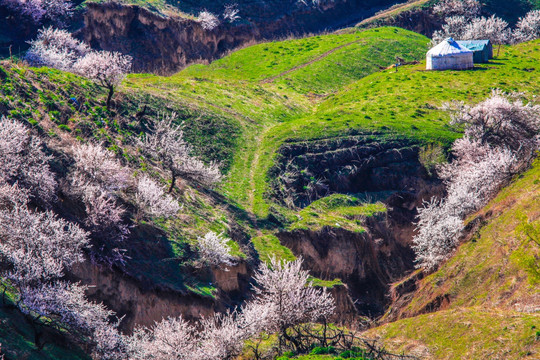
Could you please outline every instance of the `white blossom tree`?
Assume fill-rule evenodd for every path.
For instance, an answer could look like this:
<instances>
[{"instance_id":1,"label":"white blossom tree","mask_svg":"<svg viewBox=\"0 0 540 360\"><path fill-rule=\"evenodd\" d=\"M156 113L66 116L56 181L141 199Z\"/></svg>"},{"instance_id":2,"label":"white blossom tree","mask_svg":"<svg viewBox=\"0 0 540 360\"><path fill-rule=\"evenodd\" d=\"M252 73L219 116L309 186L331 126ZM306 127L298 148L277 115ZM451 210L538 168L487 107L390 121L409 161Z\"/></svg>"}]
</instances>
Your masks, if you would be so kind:
<instances>
[{"instance_id":1,"label":"white blossom tree","mask_svg":"<svg viewBox=\"0 0 540 360\"><path fill-rule=\"evenodd\" d=\"M130 232L128 225L123 222L125 211L123 207L118 205L115 198L109 194L99 191L89 191L83 194L82 198L85 205L86 217L85 224L90 231L96 236L107 240L111 242L122 242L127 238Z\"/></svg>"},{"instance_id":2,"label":"white blossom tree","mask_svg":"<svg viewBox=\"0 0 540 360\"><path fill-rule=\"evenodd\" d=\"M210 12L205 10L205 11L200 12L198 16L198 20L202 27L206 30L212 30L219 26L220 22L217 16Z\"/></svg>"},{"instance_id":3,"label":"white blossom tree","mask_svg":"<svg viewBox=\"0 0 540 360\"><path fill-rule=\"evenodd\" d=\"M132 68L132 57L117 52L101 51L94 51L86 44L76 39L67 31L50 27L45 29L40 30L36 39L30 42L31 46L25 58L31 65L38 66L47 66L66 71L73 72L90 79L108 90L106 105L110 110L111 101L115 91Z\"/></svg>"},{"instance_id":4,"label":"white blossom tree","mask_svg":"<svg viewBox=\"0 0 540 360\"><path fill-rule=\"evenodd\" d=\"M150 328L140 327L136 328L132 335L125 337L128 358L134 360L146 360L150 359L159 360L167 360L171 359L180 360L192 360L197 345L194 327L181 317L175 318L168 318L157 323Z\"/></svg>"},{"instance_id":5,"label":"white blossom tree","mask_svg":"<svg viewBox=\"0 0 540 360\"><path fill-rule=\"evenodd\" d=\"M201 330L198 335L198 341L199 345L194 354L194 359L199 360L228 360L241 354L244 342L247 338L247 333L238 327L236 312L227 312L223 314L219 313L211 317L200 320Z\"/></svg>"},{"instance_id":6,"label":"white blossom tree","mask_svg":"<svg viewBox=\"0 0 540 360\"><path fill-rule=\"evenodd\" d=\"M433 199L418 209L417 233L413 239L413 248L416 254L418 266L431 271L442 261L448 258L458 244L459 237L464 229L464 218L484 206L506 180L515 172L516 157L508 149L495 148L465 139L457 141L456 152L457 160L441 168L440 173L447 185L447 197L441 200ZM467 155L460 157L460 148L467 148Z\"/></svg>"},{"instance_id":7,"label":"white blossom tree","mask_svg":"<svg viewBox=\"0 0 540 360\"><path fill-rule=\"evenodd\" d=\"M534 40L540 38L540 10L534 10L527 13L525 17L520 18L517 24L513 34L515 42L522 42Z\"/></svg>"},{"instance_id":8,"label":"white blossom tree","mask_svg":"<svg viewBox=\"0 0 540 360\"><path fill-rule=\"evenodd\" d=\"M470 139L475 139L483 145L489 144L495 146L505 147L529 155L534 153L538 146L538 132L540 128L540 105L535 105L531 103L525 103L515 94L506 95L498 90L494 90L491 96L473 107L458 103L448 108L452 113L452 124L462 124L466 126L465 136Z\"/></svg>"},{"instance_id":9,"label":"white blossom tree","mask_svg":"<svg viewBox=\"0 0 540 360\"><path fill-rule=\"evenodd\" d=\"M199 320L197 324L191 325L181 317L164 319L150 328L137 328L132 335L126 337L128 359L139 360L147 359L164 360L174 359L207 360L227 360L236 358L242 351L246 340L252 339L262 332L270 333L279 331L281 336L288 336L282 332L288 327L301 323L321 320L333 313L335 306L332 296L324 290L314 288L308 280L308 272L301 269L302 260L291 262L282 262L272 259L270 265L262 265L254 278L257 282L255 298L250 300L242 307Z\"/></svg>"},{"instance_id":10,"label":"white blossom tree","mask_svg":"<svg viewBox=\"0 0 540 360\"><path fill-rule=\"evenodd\" d=\"M315 322L329 317L335 310L334 298L327 292L326 288L320 289L313 286L309 280L309 272L301 269L304 260L300 259L290 262L282 261L272 258L269 265L262 263L258 271L253 277L256 283L254 289L256 296L255 302L269 306L274 309L271 325L268 330L278 331L280 338L280 343L288 338L287 329L292 326L302 323Z\"/></svg>"},{"instance_id":11,"label":"white blossom tree","mask_svg":"<svg viewBox=\"0 0 540 360\"><path fill-rule=\"evenodd\" d=\"M132 179L128 169L117 160L112 152L97 144L87 143L89 144L77 144L72 148L74 161L73 169L70 175L71 189L75 195L79 196L85 205L86 215L85 223L89 230L96 236L106 240L110 243L120 242L126 239L130 233L129 228L123 221L125 210L122 206L118 205L118 192L126 189L132 185ZM107 262L122 261L121 249L113 248L114 254L105 257L94 249L92 254Z\"/></svg>"},{"instance_id":12,"label":"white blossom tree","mask_svg":"<svg viewBox=\"0 0 540 360\"><path fill-rule=\"evenodd\" d=\"M463 36L461 40L473 40L477 39L490 40L494 45L498 45L498 54L500 50L500 45L507 44L512 40L512 33L506 21L493 15L488 18L484 17L476 18L469 22L465 28Z\"/></svg>"},{"instance_id":13,"label":"white blossom tree","mask_svg":"<svg viewBox=\"0 0 540 360\"><path fill-rule=\"evenodd\" d=\"M73 5L71 1L67 0L0 0L0 5L4 5L13 11L20 13L21 15L28 16L34 23L38 24L44 21L50 21L60 26L63 26L66 19L72 16L73 12Z\"/></svg>"},{"instance_id":14,"label":"white blossom tree","mask_svg":"<svg viewBox=\"0 0 540 360\"><path fill-rule=\"evenodd\" d=\"M138 179L136 195L135 196L136 201L141 211L148 215L158 217L172 217L179 211L180 207L178 203L170 194L166 194L161 186L160 186L148 176L144 175Z\"/></svg>"},{"instance_id":15,"label":"white blossom tree","mask_svg":"<svg viewBox=\"0 0 540 360\"><path fill-rule=\"evenodd\" d=\"M432 42L437 43L449 37L459 40L490 40L493 44L498 45L500 50L500 45L509 43L512 39L512 33L506 21L494 15L488 18L484 17L468 18L464 16L453 16L446 18L441 30L434 32Z\"/></svg>"},{"instance_id":16,"label":"white blossom tree","mask_svg":"<svg viewBox=\"0 0 540 360\"><path fill-rule=\"evenodd\" d=\"M447 17L454 16L463 16L468 18L472 18L478 16L480 12L481 8L481 4L476 0L442 0L435 5L432 9L434 13Z\"/></svg>"},{"instance_id":17,"label":"white blossom tree","mask_svg":"<svg viewBox=\"0 0 540 360\"><path fill-rule=\"evenodd\" d=\"M233 266L235 258L231 254L231 247L227 244L228 240L221 235L211 231L203 237L198 237L198 247L200 256L203 261L208 264L218 266Z\"/></svg>"},{"instance_id":18,"label":"white blossom tree","mask_svg":"<svg viewBox=\"0 0 540 360\"><path fill-rule=\"evenodd\" d=\"M129 170L121 164L112 152L99 144L88 143L86 144L78 144L72 147L74 162L74 166L72 184L81 192L91 192L97 189L107 193L114 193L125 189L130 186L132 182Z\"/></svg>"},{"instance_id":19,"label":"white blossom tree","mask_svg":"<svg viewBox=\"0 0 540 360\"><path fill-rule=\"evenodd\" d=\"M106 102L107 109L110 109L111 101L114 94L115 90L121 83L131 69L132 65L132 57L128 55L124 55L118 52L100 51L91 51L84 56L78 59L73 68L76 73L93 80L98 84L108 90L108 94Z\"/></svg>"},{"instance_id":20,"label":"white blossom tree","mask_svg":"<svg viewBox=\"0 0 540 360\"><path fill-rule=\"evenodd\" d=\"M72 37L69 32L51 27L47 27L38 31L37 39L29 42L31 46L24 59L34 66L46 66L65 71L72 71L73 66L78 59L86 55L90 50L88 45Z\"/></svg>"},{"instance_id":21,"label":"white blossom tree","mask_svg":"<svg viewBox=\"0 0 540 360\"><path fill-rule=\"evenodd\" d=\"M460 40L464 38L465 29L470 20L463 16L452 16L446 18L441 30L438 30L433 33L432 39L432 43L435 45L450 37L455 39Z\"/></svg>"},{"instance_id":22,"label":"white blossom tree","mask_svg":"<svg viewBox=\"0 0 540 360\"><path fill-rule=\"evenodd\" d=\"M3 117L0 117L0 180L12 184L17 182L19 186L28 190L35 200L47 204L54 200L57 185L54 174L52 173L48 164L51 159L50 155L46 155L42 149L44 144L36 137L30 134L28 129L20 122Z\"/></svg>"},{"instance_id":23,"label":"white blossom tree","mask_svg":"<svg viewBox=\"0 0 540 360\"><path fill-rule=\"evenodd\" d=\"M417 235L412 239L418 266L430 270L435 269L439 263L449 257L458 244L459 237L463 230L465 217L478 210L487 203L510 177L529 164L536 151L540 148L538 133L540 129L540 106L525 104L514 96L506 96L498 91L494 91L491 97L473 107L462 104L455 104L450 107L454 113L452 117L452 123L465 125L465 137L454 142L453 151L456 158L452 163L439 167L439 175L445 182L447 189L447 197L441 200L433 199L418 210Z\"/></svg>"},{"instance_id":24,"label":"white blossom tree","mask_svg":"<svg viewBox=\"0 0 540 360\"><path fill-rule=\"evenodd\" d=\"M193 147L184 140L183 132L181 126L173 124L177 118L177 114L173 113L160 120L155 119L151 121L150 126L152 132L145 135L144 139L139 141L139 145L146 154L161 162L171 173L171 184L169 190L169 194L174 188L177 177L182 177L196 181L208 186L215 184L221 179L221 174L218 166L214 163L206 165L200 160L190 155L193 151Z\"/></svg>"},{"instance_id":25,"label":"white blossom tree","mask_svg":"<svg viewBox=\"0 0 540 360\"><path fill-rule=\"evenodd\" d=\"M83 261L83 255L82 250L88 246L88 234L76 225L59 218L52 211L40 212L31 210L21 197L8 206L0 210L0 255L11 266L5 275L18 285L31 284L64 276L64 270L75 263ZM16 186L12 186L10 191L17 192Z\"/></svg>"}]
</instances>

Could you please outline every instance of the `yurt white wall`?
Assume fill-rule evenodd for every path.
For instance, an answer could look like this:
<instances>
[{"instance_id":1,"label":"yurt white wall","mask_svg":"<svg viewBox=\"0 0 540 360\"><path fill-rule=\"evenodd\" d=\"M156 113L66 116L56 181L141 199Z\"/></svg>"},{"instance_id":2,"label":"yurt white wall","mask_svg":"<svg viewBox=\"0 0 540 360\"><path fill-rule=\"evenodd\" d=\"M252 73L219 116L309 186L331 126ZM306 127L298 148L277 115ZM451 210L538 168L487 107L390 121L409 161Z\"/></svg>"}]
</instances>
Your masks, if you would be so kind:
<instances>
[{"instance_id":1,"label":"yurt white wall","mask_svg":"<svg viewBox=\"0 0 540 360\"><path fill-rule=\"evenodd\" d=\"M474 67L473 58L473 52L470 50L460 45L452 38L448 38L443 41L428 51L426 58L426 69L431 70L462 70L469 69Z\"/></svg>"},{"instance_id":2,"label":"yurt white wall","mask_svg":"<svg viewBox=\"0 0 540 360\"><path fill-rule=\"evenodd\" d=\"M429 54L427 56L427 60L426 69L429 70L461 70L470 69L474 67L473 58L473 52L469 53L459 54L440 56L433 56Z\"/></svg>"}]
</instances>

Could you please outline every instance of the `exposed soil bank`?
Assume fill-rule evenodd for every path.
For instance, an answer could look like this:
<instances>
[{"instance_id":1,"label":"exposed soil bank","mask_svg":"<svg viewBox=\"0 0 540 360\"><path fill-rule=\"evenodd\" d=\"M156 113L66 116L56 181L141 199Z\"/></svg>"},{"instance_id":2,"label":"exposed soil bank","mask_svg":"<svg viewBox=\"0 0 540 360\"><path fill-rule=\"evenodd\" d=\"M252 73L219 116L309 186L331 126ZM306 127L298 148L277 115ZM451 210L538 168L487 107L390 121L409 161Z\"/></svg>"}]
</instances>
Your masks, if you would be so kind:
<instances>
[{"instance_id":1,"label":"exposed soil bank","mask_svg":"<svg viewBox=\"0 0 540 360\"><path fill-rule=\"evenodd\" d=\"M384 139L374 136L360 135L345 138L286 144L280 150L279 162L273 170L273 176L277 179L288 173L288 181L280 184L281 191L273 193L282 202L302 207L331 192L367 194L365 198L376 197L385 203L388 209L387 213L366 219L365 225L366 231L360 233L338 228L325 227L318 231L308 230L299 230L278 233L281 243L291 249L296 256L302 256L313 275L329 281L338 277L346 284L360 314L375 317L383 314L391 302L390 285L414 269L414 254L410 246L414 233L416 210L423 200L443 193L444 189L439 180L428 175L419 158L420 147L404 139ZM311 179L318 179L317 184L310 183ZM291 182L291 173L298 174Z\"/></svg>"},{"instance_id":2,"label":"exposed soil bank","mask_svg":"<svg viewBox=\"0 0 540 360\"><path fill-rule=\"evenodd\" d=\"M210 316L217 311L223 311L231 304L231 300L244 291L248 269L244 262L228 269L212 269L214 284L219 290L215 298L202 296L192 293L184 293L161 289L147 289L135 280L117 271L92 265L89 261L79 265L72 270L72 276L83 283L90 286L88 293L91 299L102 302L117 313L118 317L125 316L121 324L122 329L130 333L136 325L149 326L169 316L173 317L181 315L188 320L197 320L203 316Z\"/></svg>"},{"instance_id":3,"label":"exposed soil bank","mask_svg":"<svg viewBox=\"0 0 540 360\"><path fill-rule=\"evenodd\" d=\"M163 17L142 8L111 3L99 4L89 3L84 18L84 26L81 30L82 37L95 48L118 51L134 56L134 71L164 74L171 74L191 63L208 62L219 58L236 48L265 40L277 39L293 35L297 36L310 33L318 33L328 29L346 25L368 16L391 2L387 0L362 1L358 0L338 0L323 2L318 6L302 6L298 1L260 1L243 5L240 10L245 16L239 25L225 23L212 30L206 30L196 20L177 17Z\"/></svg>"}]
</instances>

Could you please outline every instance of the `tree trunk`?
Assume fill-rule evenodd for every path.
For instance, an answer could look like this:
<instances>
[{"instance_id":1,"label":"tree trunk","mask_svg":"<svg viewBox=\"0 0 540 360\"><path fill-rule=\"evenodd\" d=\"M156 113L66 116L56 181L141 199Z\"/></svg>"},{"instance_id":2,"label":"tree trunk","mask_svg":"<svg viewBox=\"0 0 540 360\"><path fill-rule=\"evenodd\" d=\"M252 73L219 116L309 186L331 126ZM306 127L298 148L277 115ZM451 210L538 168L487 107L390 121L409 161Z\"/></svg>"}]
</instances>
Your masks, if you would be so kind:
<instances>
[{"instance_id":1,"label":"tree trunk","mask_svg":"<svg viewBox=\"0 0 540 360\"><path fill-rule=\"evenodd\" d=\"M171 184L169 189L168 192L168 193L172 193L173 190L175 185L176 179L176 175L173 171L172 173Z\"/></svg>"},{"instance_id":2,"label":"tree trunk","mask_svg":"<svg viewBox=\"0 0 540 360\"><path fill-rule=\"evenodd\" d=\"M110 105L112 98L114 94L114 88L113 86L109 86L108 89L109 91L106 102L106 106L107 110L110 110Z\"/></svg>"}]
</instances>

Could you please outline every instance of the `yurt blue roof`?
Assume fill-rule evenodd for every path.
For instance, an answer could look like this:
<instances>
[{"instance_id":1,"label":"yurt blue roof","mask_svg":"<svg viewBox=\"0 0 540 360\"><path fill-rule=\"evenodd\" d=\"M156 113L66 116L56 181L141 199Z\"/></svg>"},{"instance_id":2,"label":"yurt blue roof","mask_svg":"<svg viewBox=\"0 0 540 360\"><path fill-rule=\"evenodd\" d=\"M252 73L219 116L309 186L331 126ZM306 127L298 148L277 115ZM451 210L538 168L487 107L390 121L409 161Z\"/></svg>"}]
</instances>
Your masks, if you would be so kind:
<instances>
[{"instance_id":1,"label":"yurt blue roof","mask_svg":"<svg viewBox=\"0 0 540 360\"><path fill-rule=\"evenodd\" d=\"M439 44L434 47L428 51L428 55L436 57L451 55L463 54L472 53L472 51L465 47L459 44L452 38L447 38Z\"/></svg>"},{"instance_id":2,"label":"yurt blue roof","mask_svg":"<svg viewBox=\"0 0 540 360\"><path fill-rule=\"evenodd\" d=\"M460 40L462 41L457 41L458 44L470 50L475 51L482 50L490 44L490 40Z\"/></svg>"}]
</instances>

